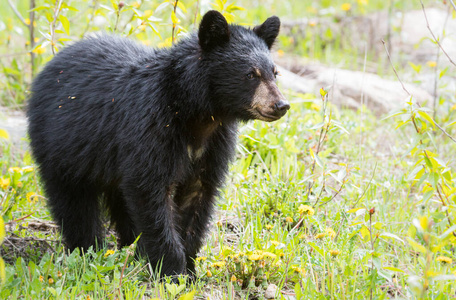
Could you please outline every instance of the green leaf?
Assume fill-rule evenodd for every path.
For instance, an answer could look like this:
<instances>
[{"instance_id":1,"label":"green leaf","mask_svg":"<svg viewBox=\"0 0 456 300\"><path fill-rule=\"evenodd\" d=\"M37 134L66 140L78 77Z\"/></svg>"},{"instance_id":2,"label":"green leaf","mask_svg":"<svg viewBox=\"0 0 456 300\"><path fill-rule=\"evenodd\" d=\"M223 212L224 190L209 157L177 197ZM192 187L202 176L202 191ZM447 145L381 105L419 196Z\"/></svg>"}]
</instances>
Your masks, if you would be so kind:
<instances>
[{"instance_id":1,"label":"green leaf","mask_svg":"<svg viewBox=\"0 0 456 300\"><path fill-rule=\"evenodd\" d=\"M308 242L309 245L322 256L324 256L324 251L318 246L313 242Z\"/></svg>"},{"instance_id":2,"label":"green leaf","mask_svg":"<svg viewBox=\"0 0 456 300\"><path fill-rule=\"evenodd\" d=\"M414 63L410 62L407 63L413 68L416 73L420 73L421 69L422 66L420 65L415 65Z\"/></svg>"},{"instance_id":3,"label":"green leaf","mask_svg":"<svg viewBox=\"0 0 456 300\"><path fill-rule=\"evenodd\" d=\"M4 221L2 216L0 216L0 245L1 245L6 235Z\"/></svg>"},{"instance_id":4,"label":"green leaf","mask_svg":"<svg viewBox=\"0 0 456 300\"><path fill-rule=\"evenodd\" d=\"M384 269L396 272L405 273L404 271L398 268L394 267L383 267L383 269Z\"/></svg>"},{"instance_id":5,"label":"green leaf","mask_svg":"<svg viewBox=\"0 0 456 300\"><path fill-rule=\"evenodd\" d=\"M426 250L425 247L420 244L419 244L413 240L409 238L408 237L408 241L412 248L416 251L424 254L425 252L426 254Z\"/></svg>"},{"instance_id":6,"label":"green leaf","mask_svg":"<svg viewBox=\"0 0 456 300\"><path fill-rule=\"evenodd\" d=\"M192 300L194 297L194 295L196 291L194 290L190 292L183 295L178 298L178 300Z\"/></svg>"},{"instance_id":7,"label":"green leaf","mask_svg":"<svg viewBox=\"0 0 456 300\"><path fill-rule=\"evenodd\" d=\"M428 121L428 122L432 124L435 130L435 123L431 116L429 116L426 112L422 111L418 111L418 114Z\"/></svg>"},{"instance_id":8,"label":"green leaf","mask_svg":"<svg viewBox=\"0 0 456 300\"><path fill-rule=\"evenodd\" d=\"M58 19L59 19L67 35L71 34L70 33L70 23L68 19L63 15L59 15Z\"/></svg>"},{"instance_id":9,"label":"green leaf","mask_svg":"<svg viewBox=\"0 0 456 300\"><path fill-rule=\"evenodd\" d=\"M395 235L391 233L385 232L380 234L380 237L383 237L395 239L399 241L404 244L406 243L400 238L396 235Z\"/></svg>"}]
</instances>

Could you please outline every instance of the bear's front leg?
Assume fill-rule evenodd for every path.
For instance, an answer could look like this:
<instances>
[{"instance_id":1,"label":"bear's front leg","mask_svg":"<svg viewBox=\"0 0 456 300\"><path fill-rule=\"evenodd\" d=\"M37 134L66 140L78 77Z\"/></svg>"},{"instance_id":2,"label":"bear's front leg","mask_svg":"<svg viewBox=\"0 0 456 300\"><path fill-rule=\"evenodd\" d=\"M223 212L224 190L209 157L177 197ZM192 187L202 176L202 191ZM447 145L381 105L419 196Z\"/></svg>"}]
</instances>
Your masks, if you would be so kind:
<instances>
[{"instance_id":1,"label":"bear's front leg","mask_svg":"<svg viewBox=\"0 0 456 300\"><path fill-rule=\"evenodd\" d=\"M176 209L173 201L174 187L171 185L150 190L143 190L136 185L136 189L123 190L127 200L127 205L133 206L131 210L135 212L134 221L136 234L141 236L138 242L139 253L146 255L150 262L153 269L158 271L161 275L172 276L186 273L186 258L181 239L178 231L177 216L175 216Z\"/></svg>"},{"instance_id":2,"label":"bear's front leg","mask_svg":"<svg viewBox=\"0 0 456 300\"><path fill-rule=\"evenodd\" d=\"M178 206L181 215L180 222L180 232L184 247L186 256L186 265L187 273L193 277L196 275L195 266L195 258L202 244L212 212L214 205L214 201L216 192L216 188L198 177L190 179L178 188L175 197L175 202Z\"/></svg>"}]
</instances>

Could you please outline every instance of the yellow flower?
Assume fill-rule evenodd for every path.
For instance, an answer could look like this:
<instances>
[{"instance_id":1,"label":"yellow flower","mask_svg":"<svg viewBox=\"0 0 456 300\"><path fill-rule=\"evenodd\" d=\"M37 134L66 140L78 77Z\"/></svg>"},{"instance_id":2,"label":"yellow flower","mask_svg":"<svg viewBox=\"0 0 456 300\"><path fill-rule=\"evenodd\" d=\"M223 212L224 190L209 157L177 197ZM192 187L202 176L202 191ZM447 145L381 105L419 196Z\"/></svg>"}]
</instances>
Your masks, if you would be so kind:
<instances>
[{"instance_id":1,"label":"yellow flower","mask_svg":"<svg viewBox=\"0 0 456 300\"><path fill-rule=\"evenodd\" d=\"M293 222L293 219L290 217L286 217L285 221L286 219L286 222L291 223Z\"/></svg>"},{"instance_id":2,"label":"yellow flower","mask_svg":"<svg viewBox=\"0 0 456 300\"><path fill-rule=\"evenodd\" d=\"M46 51L45 47L42 47L42 45L39 45L39 46L32 50L32 52L38 54L42 54L46 52Z\"/></svg>"},{"instance_id":3,"label":"yellow flower","mask_svg":"<svg viewBox=\"0 0 456 300\"><path fill-rule=\"evenodd\" d=\"M301 274L301 275L305 276L306 273L304 269L303 268L295 267L292 269L297 273Z\"/></svg>"},{"instance_id":4,"label":"yellow flower","mask_svg":"<svg viewBox=\"0 0 456 300\"><path fill-rule=\"evenodd\" d=\"M317 25L316 21L310 21L308 24L309 26L314 27Z\"/></svg>"},{"instance_id":5,"label":"yellow flower","mask_svg":"<svg viewBox=\"0 0 456 300\"><path fill-rule=\"evenodd\" d=\"M42 282L43 282L44 278L41 274L39 277L39 281Z\"/></svg>"},{"instance_id":6,"label":"yellow flower","mask_svg":"<svg viewBox=\"0 0 456 300\"><path fill-rule=\"evenodd\" d=\"M0 187L3 189L9 188L8 187L10 184L10 178L0 178Z\"/></svg>"},{"instance_id":7,"label":"yellow flower","mask_svg":"<svg viewBox=\"0 0 456 300\"><path fill-rule=\"evenodd\" d=\"M136 1L131 4L131 5L136 8L139 8L140 7L140 3L137 1Z\"/></svg>"},{"instance_id":8,"label":"yellow flower","mask_svg":"<svg viewBox=\"0 0 456 300\"><path fill-rule=\"evenodd\" d=\"M270 230L274 227L272 225L268 224L265 226L267 230Z\"/></svg>"},{"instance_id":9,"label":"yellow flower","mask_svg":"<svg viewBox=\"0 0 456 300\"><path fill-rule=\"evenodd\" d=\"M23 182L19 181L17 184L18 189L19 188L22 188L23 186Z\"/></svg>"},{"instance_id":10,"label":"yellow flower","mask_svg":"<svg viewBox=\"0 0 456 300\"><path fill-rule=\"evenodd\" d=\"M38 200L37 194L34 192L29 192L26 194L26 198L28 202L31 202L36 203Z\"/></svg>"},{"instance_id":11,"label":"yellow flower","mask_svg":"<svg viewBox=\"0 0 456 300\"><path fill-rule=\"evenodd\" d=\"M326 233L320 233L316 235L315 234L315 239L321 239L326 236Z\"/></svg>"},{"instance_id":12,"label":"yellow flower","mask_svg":"<svg viewBox=\"0 0 456 300\"><path fill-rule=\"evenodd\" d=\"M30 21L31 22L29 18L27 18L23 21L25 21L25 24L30 25Z\"/></svg>"},{"instance_id":13,"label":"yellow flower","mask_svg":"<svg viewBox=\"0 0 456 300\"><path fill-rule=\"evenodd\" d=\"M206 276L208 277L212 277L212 272L211 274L210 270L207 270Z\"/></svg>"},{"instance_id":14,"label":"yellow flower","mask_svg":"<svg viewBox=\"0 0 456 300\"><path fill-rule=\"evenodd\" d=\"M257 250L255 250L252 254L248 256L248 259L253 261L257 261L262 259L264 258L264 254L263 251Z\"/></svg>"},{"instance_id":15,"label":"yellow flower","mask_svg":"<svg viewBox=\"0 0 456 300\"><path fill-rule=\"evenodd\" d=\"M321 110L321 106L317 104L313 103L311 105L311 109L316 110L314 111L319 111Z\"/></svg>"},{"instance_id":16,"label":"yellow flower","mask_svg":"<svg viewBox=\"0 0 456 300\"><path fill-rule=\"evenodd\" d=\"M298 209L299 214L305 214L309 216L315 215L313 214L315 213L313 208L307 205L300 205Z\"/></svg>"},{"instance_id":17,"label":"yellow flower","mask_svg":"<svg viewBox=\"0 0 456 300\"><path fill-rule=\"evenodd\" d=\"M277 256L274 254L270 252L265 252L267 251L263 252L264 257L269 257L267 258L275 259Z\"/></svg>"},{"instance_id":18,"label":"yellow flower","mask_svg":"<svg viewBox=\"0 0 456 300\"><path fill-rule=\"evenodd\" d=\"M16 167L12 167L7 170L11 173L16 173L14 172L20 173L21 169L22 168Z\"/></svg>"},{"instance_id":19,"label":"yellow flower","mask_svg":"<svg viewBox=\"0 0 456 300\"><path fill-rule=\"evenodd\" d=\"M351 4L349 3L345 3L341 5L341 9L344 11L349 11L351 8Z\"/></svg>"},{"instance_id":20,"label":"yellow flower","mask_svg":"<svg viewBox=\"0 0 456 300\"><path fill-rule=\"evenodd\" d=\"M231 282L235 282L237 279L235 275L232 275L230 280Z\"/></svg>"},{"instance_id":21,"label":"yellow flower","mask_svg":"<svg viewBox=\"0 0 456 300\"><path fill-rule=\"evenodd\" d=\"M26 172L31 172L35 169L33 167L29 166L22 168L22 171L28 173Z\"/></svg>"},{"instance_id":22,"label":"yellow flower","mask_svg":"<svg viewBox=\"0 0 456 300\"><path fill-rule=\"evenodd\" d=\"M280 242L273 240L271 240L270 243L275 246L277 246L281 243Z\"/></svg>"},{"instance_id":23,"label":"yellow flower","mask_svg":"<svg viewBox=\"0 0 456 300\"><path fill-rule=\"evenodd\" d=\"M53 278L52 277L48 279L49 284L53 284L54 282Z\"/></svg>"},{"instance_id":24,"label":"yellow flower","mask_svg":"<svg viewBox=\"0 0 456 300\"><path fill-rule=\"evenodd\" d=\"M105 258L115 253L115 251L113 250L109 250L111 249L107 250L105 254L104 255Z\"/></svg>"},{"instance_id":25,"label":"yellow flower","mask_svg":"<svg viewBox=\"0 0 456 300\"><path fill-rule=\"evenodd\" d=\"M279 57L282 57L284 55L284 51L282 49L278 49L280 50L277 50L277 53Z\"/></svg>"},{"instance_id":26,"label":"yellow flower","mask_svg":"<svg viewBox=\"0 0 456 300\"><path fill-rule=\"evenodd\" d=\"M91 297L88 295L87 294L86 300L91 300Z\"/></svg>"},{"instance_id":27,"label":"yellow flower","mask_svg":"<svg viewBox=\"0 0 456 300\"><path fill-rule=\"evenodd\" d=\"M435 61L428 61L427 64L429 67L434 68L437 66L437 62Z\"/></svg>"},{"instance_id":28,"label":"yellow flower","mask_svg":"<svg viewBox=\"0 0 456 300\"><path fill-rule=\"evenodd\" d=\"M208 258L206 257L198 257L197 256L196 261L204 261Z\"/></svg>"},{"instance_id":29,"label":"yellow flower","mask_svg":"<svg viewBox=\"0 0 456 300\"><path fill-rule=\"evenodd\" d=\"M358 5L368 5L368 0L357 0Z\"/></svg>"},{"instance_id":30,"label":"yellow flower","mask_svg":"<svg viewBox=\"0 0 456 300\"><path fill-rule=\"evenodd\" d=\"M62 274L59 270L57 274L57 275L59 278L62 277Z\"/></svg>"},{"instance_id":31,"label":"yellow flower","mask_svg":"<svg viewBox=\"0 0 456 300\"><path fill-rule=\"evenodd\" d=\"M335 257L340 254L340 251L338 250L331 250L329 251L332 257L333 255Z\"/></svg>"},{"instance_id":32,"label":"yellow flower","mask_svg":"<svg viewBox=\"0 0 456 300\"><path fill-rule=\"evenodd\" d=\"M217 268L221 268L221 267L225 266L225 262L223 261L218 261L214 263L213 262L212 266Z\"/></svg>"},{"instance_id":33,"label":"yellow flower","mask_svg":"<svg viewBox=\"0 0 456 300\"><path fill-rule=\"evenodd\" d=\"M334 238L336 236L336 232L331 228L326 228L325 233L327 235L331 238Z\"/></svg>"},{"instance_id":34,"label":"yellow flower","mask_svg":"<svg viewBox=\"0 0 456 300\"><path fill-rule=\"evenodd\" d=\"M440 262L444 264L450 264L452 263L452 259L448 257L442 256L440 256L436 258L436 261Z\"/></svg>"}]
</instances>

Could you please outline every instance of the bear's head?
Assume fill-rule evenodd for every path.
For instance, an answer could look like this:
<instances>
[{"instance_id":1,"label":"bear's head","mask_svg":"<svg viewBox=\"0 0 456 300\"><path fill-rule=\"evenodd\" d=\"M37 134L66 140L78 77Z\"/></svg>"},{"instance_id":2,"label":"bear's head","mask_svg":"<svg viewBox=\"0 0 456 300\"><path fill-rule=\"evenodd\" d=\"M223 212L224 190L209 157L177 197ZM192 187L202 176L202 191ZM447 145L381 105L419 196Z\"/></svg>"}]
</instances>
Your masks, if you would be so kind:
<instances>
[{"instance_id":1,"label":"bear's head","mask_svg":"<svg viewBox=\"0 0 456 300\"><path fill-rule=\"evenodd\" d=\"M269 18L262 24L251 29L236 25L229 25L223 15L216 11L209 11L203 17L199 27L198 36L202 61L208 71L209 85L209 95L217 111L223 116L245 120L258 119L270 122L277 120L284 116L290 107L289 103L278 89L276 79L278 72L270 54L270 50L279 32L280 26L280 19L275 16Z\"/></svg>"}]
</instances>

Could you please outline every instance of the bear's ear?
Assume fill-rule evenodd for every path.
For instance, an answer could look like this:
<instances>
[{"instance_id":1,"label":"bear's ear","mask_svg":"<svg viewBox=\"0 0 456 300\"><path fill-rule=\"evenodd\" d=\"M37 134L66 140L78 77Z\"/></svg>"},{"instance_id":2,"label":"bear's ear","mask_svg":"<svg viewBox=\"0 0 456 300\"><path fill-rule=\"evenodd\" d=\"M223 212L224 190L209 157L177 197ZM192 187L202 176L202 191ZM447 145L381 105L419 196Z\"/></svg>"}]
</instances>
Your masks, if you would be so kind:
<instances>
[{"instance_id":1,"label":"bear's ear","mask_svg":"<svg viewBox=\"0 0 456 300\"><path fill-rule=\"evenodd\" d=\"M275 40L278 35L280 28L280 19L276 16L272 16L267 19L262 25L256 26L253 30L257 35L258 36L265 41L270 50Z\"/></svg>"},{"instance_id":2,"label":"bear's ear","mask_svg":"<svg viewBox=\"0 0 456 300\"><path fill-rule=\"evenodd\" d=\"M211 10L204 15L200 24L198 33L199 43L201 47L204 51L209 51L213 48L218 45L222 45L229 41L230 36L230 32L228 24L226 20L222 14L215 10Z\"/></svg>"}]
</instances>

